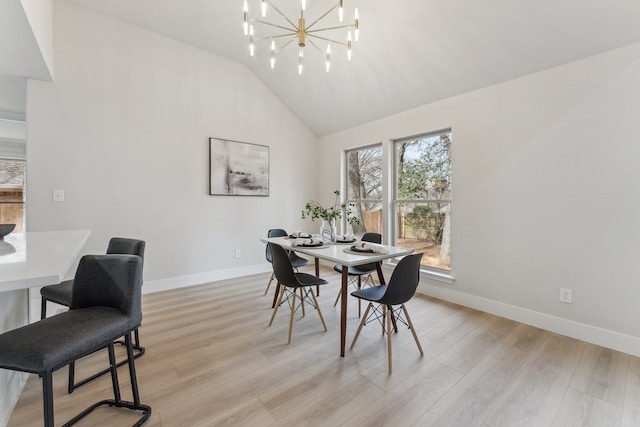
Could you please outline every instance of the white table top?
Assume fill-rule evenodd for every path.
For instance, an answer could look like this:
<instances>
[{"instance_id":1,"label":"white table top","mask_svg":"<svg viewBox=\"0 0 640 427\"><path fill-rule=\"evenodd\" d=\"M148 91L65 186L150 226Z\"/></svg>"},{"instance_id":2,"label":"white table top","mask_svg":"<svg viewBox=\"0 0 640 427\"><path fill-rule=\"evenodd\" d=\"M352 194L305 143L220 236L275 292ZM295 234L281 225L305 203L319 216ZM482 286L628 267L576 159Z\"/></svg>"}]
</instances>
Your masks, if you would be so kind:
<instances>
[{"instance_id":1,"label":"white table top","mask_svg":"<svg viewBox=\"0 0 640 427\"><path fill-rule=\"evenodd\" d=\"M44 286L58 283L62 281L90 234L90 230L67 230L65 231L31 232L20 234L8 234L0 244L0 292Z\"/></svg>"},{"instance_id":2,"label":"white table top","mask_svg":"<svg viewBox=\"0 0 640 427\"><path fill-rule=\"evenodd\" d=\"M378 245L387 249L388 254L367 254L359 255L352 253L345 252L345 249L349 249L355 243L345 244L332 244L318 248L291 246L295 239L290 239L286 237L260 239L266 243L268 242L277 244L287 249L295 250L297 252L321 259L347 266L352 266L381 261L392 258L404 256L413 253L413 249L406 249L394 246L382 245Z\"/></svg>"}]
</instances>

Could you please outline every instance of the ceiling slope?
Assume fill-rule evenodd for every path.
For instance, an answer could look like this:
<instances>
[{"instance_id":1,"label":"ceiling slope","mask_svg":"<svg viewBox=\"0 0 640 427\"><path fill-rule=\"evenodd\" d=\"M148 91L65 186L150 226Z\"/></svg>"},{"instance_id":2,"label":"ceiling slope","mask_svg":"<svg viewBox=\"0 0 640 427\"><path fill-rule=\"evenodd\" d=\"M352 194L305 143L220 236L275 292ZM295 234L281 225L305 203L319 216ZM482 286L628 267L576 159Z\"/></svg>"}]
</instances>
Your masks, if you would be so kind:
<instances>
[{"instance_id":1,"label":"ceiling slope","mask_svg":"<svg viewBox=\"0 0 640 427\"><path fill-rule=\"evenodd\" d=\"M354 45L353 60L348 62L335 52L331 72L325 73L323 56L310 51L302 76L297 74L295 49L278 55L278 65L275 71L268 67L268 46L258 46L256 57L249 57L246 37L242 34L242 1L180 0L64 0L244 64L316 135L321 136L438 100L526 75L640 41L640 2L633 0L604 1L600 0L485 0L481 2L465 0L405 0L401 2L377 0L344 0L345 8L350 11L357 5L360 16L360 41ZM307 16L314 16L313 6L321 2L309 0ZM298 0L271 0L279 6Z\"/></svg>"}]
</instances>

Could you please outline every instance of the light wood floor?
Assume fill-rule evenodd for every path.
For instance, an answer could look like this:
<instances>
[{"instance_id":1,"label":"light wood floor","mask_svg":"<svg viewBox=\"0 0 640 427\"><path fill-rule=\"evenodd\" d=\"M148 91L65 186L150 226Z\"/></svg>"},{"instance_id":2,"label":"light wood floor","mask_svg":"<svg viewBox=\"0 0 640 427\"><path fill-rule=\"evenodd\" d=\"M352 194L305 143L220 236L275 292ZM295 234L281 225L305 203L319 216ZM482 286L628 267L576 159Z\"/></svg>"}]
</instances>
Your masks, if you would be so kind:
<instances>
[{"instance_id":1,"label":"light wood floor","mask_svg":"<svg viewBox=\"0 0 640 427\"><path fill-rule=\"evenodd\" d=\"M464 426L640 426L640 359L518 323L419 295L407 304L426 354L421 358L409 331L403 328L393 337L394 372L387 375L385 342L377 325L366 325L354 350L339 358L339 307L332 307L339 285L339 276L328 270L322 272L332 283L321 290L320 303L329 331L324 333L316 313L308 310L306 317L295 319L292 343L287 345L288 311L279 312L272 327L268 327L273 286L268 296L263 296L267 274L143 296L144 319L140 337L148 352L136 361L142 401L154 409L147 425L156 426ZM111 397L111 384L108 376L66 395L66 367L54 375L56 426L94 401ZM31 375L8 426L42 426L41 380ZM81 425L118 426L131 424L134 418L111 407L95 411ZM105 365L106 350L78 363L79 376ZM358 324L355 301L349 301L348 345ZM126 368L119 368L124 397L130 399Z\"/></svg>"}]
</instances>

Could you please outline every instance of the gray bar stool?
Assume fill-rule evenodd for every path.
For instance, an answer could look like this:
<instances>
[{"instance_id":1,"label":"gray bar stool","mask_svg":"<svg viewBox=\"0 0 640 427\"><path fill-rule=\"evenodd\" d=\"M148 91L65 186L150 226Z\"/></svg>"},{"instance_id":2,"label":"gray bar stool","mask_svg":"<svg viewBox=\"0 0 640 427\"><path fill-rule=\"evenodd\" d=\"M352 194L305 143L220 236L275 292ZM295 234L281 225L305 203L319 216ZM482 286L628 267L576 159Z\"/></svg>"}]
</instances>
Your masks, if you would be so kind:
<instances>
[{"instance_id":1,"label":"gray bar stool","mask_svg":"<svg viewBox=\"0 0 640 427\"><path fill-rule=\"evenodd\" d=\"M71 303L72 289L74 280L70 280L55 284L42 287L40 291L41 295L41 319L46 318L47 304L48 301L69 307ZM109 242L106 253L109 254L121 254L136 255L140 257L144 264L145 241L135 239L118 237L112 237ZM109 367L79 381L75 382L75 362L69 365L68 393L72 393L74 389L88 383L109 372ZM135 351L135 357L137 358L143 355L145 351L144 347L140 345L139 333L138 329L135 329L133 347ZM126 360L117 363L117 366L122 366ZM120 340L115 343L124 345L124 342Z\"/></svg>"},{"instance_id":2,"label":"gray bar stool","mask_svg":"<svg viewBox=\"0 0 640 427\"><path fill-rule=\"evenodd\" d=\"M131 336L131 332L138 328L142 321L141 298L142 274L142 258L134 255L85 255L81 260L75 276L70 307L70 311L0 334L0 368L37 374L42 377L44 420L45 427L54 427L53 389L52 376L54 371L98 350L108 347L110 369L114 395L114 399L103 400L94 404L63 425L68 426L74 424L99 406L108 405L143 412L135 426L141 425L151 416L151 407L140 402ZM123 400L120 393L115 358L114 341L124 336L127 355L133 402Z\"/></svg>"}]
</instances>

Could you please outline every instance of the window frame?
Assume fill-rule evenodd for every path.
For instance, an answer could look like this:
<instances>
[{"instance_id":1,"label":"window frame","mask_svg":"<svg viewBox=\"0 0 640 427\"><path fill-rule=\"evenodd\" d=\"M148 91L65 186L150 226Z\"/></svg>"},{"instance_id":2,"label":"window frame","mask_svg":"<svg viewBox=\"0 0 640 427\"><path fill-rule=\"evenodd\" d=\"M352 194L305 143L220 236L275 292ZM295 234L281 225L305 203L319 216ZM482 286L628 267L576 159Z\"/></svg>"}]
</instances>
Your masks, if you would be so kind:
<instances>
[{"instance_id":1,"label":"window frame","mask_svg":"<svg viewBox=\"0 0 640 427\"><path fill-rule=\"evenodd\" d=\"M451 221L452 197L450 192L448 199L400 199L398 186L399 172L399 164L397 144L413 140L424 139L441 135L447 134L452 142L453 137L453 133L451 128L445 128L439 130L421 133L391 140L391 169L392 173L391 190L391 197L389 205L389 222L391 233L390 245L397 245L399 236L399 209L402 204L419 204L442 203L448 204L449 210L449 221ZM434 279L448 283L453 283L452 271L451 242L450 240L449 247L450 258L449 263L449 269L445 269L426 265L421 265L421 272ZM449 162L451 165L451 150L449 147ZM449 176L451 180L451 171Z\"/></svg>"},{"instance_id":2,"label":"window frame","mask_svg":"<svg viewBox=\"0 0 640 427\"><path fill-rule=\"evenodd\" d=\"M344 167L343 171L344 175L343 186L343 202L347 204L354 203L367 203L367 202L380 204L381 210L381 228L380 233L384 235L385 225L385 217L384 213L385 209L384 197L385 193L384 178L385 174L384 153L384 147L382 142L378 142L370 144L343 150ZM349 155L350 153L362 151L368 149L379 149L381 158L380 163L380 199L349 199ZM342 230L349 230L347 220L344 216L341 220L341 224Z\"/></svg>"}]
</instances>

